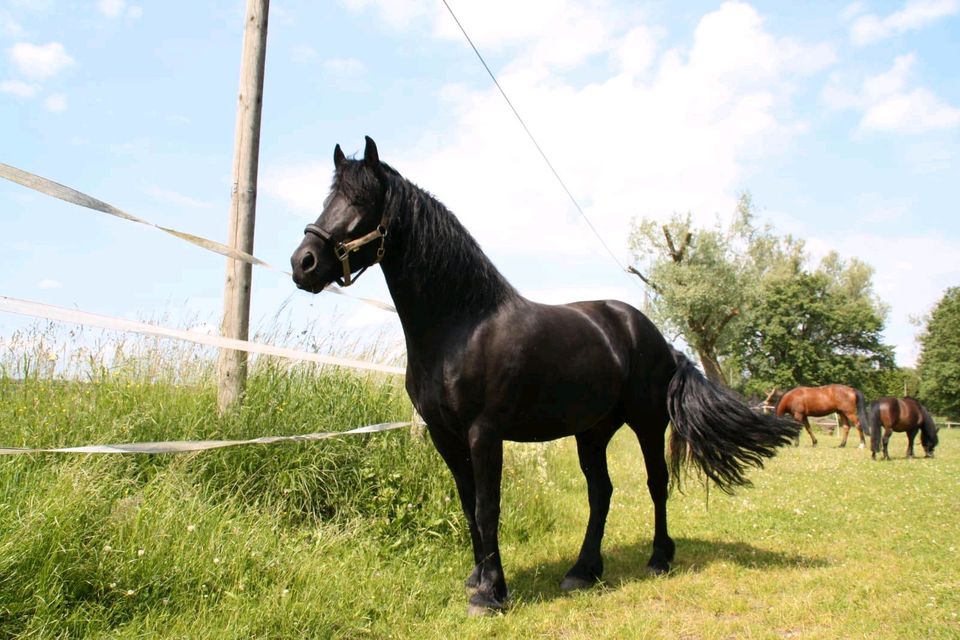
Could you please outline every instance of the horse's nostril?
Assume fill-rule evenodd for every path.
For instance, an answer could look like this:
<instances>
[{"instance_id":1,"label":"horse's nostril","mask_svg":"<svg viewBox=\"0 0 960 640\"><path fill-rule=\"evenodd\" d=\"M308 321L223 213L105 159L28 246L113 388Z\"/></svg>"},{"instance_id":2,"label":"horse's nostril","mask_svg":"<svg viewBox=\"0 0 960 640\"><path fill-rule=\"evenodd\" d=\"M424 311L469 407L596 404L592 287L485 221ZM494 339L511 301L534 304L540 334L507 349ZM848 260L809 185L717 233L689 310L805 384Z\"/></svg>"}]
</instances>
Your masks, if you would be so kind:
<instances>
[{"instance_id":1,"label":"horse's nostril","mask_svg":"<svg viewBox=\"0 0 960 640\"><path fill-rule=\"evenodd\" d=\"M306 249L301 256L300 261L300 266L303 272L309 272L313 270L316 266L316 259L312 251Z\"/></svg>"}]
</instances>

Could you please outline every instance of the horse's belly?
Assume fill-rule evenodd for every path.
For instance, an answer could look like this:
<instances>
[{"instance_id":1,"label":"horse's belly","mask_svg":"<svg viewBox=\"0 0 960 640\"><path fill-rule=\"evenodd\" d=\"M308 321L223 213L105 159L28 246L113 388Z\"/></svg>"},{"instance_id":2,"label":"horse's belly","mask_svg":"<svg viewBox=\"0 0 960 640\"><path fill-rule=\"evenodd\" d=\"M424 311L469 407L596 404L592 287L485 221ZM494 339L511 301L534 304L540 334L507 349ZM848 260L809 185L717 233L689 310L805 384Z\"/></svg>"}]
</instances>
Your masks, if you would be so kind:
<instances>
[{"instance_id":1,"label":"horse's belly","mask_svg":"<svg viewBox=\"0 0 960 640\"><path fill-rule=\"evenodd\" d=\"M505 439L520 441L544 441L572 435L586 430L619 411L623 382L617 377L599 376L582 378L553 375L544 375L540 378L517 381L511 401L488 407L487 416L498 422Z\"/></svg>"}]
</instances>

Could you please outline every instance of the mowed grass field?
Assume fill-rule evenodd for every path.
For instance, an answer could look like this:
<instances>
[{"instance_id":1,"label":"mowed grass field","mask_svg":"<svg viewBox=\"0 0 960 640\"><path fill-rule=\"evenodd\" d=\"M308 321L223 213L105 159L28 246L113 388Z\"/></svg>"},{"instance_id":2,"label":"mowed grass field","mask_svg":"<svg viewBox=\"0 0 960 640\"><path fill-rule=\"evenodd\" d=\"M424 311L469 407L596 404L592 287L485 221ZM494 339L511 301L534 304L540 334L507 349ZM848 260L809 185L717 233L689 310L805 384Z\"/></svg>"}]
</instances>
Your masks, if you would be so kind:
<instances>
[{"instance_id":1,"label":"mowed grass field","mask_svg":"<svg viewBox=\"0 0 960 640\"><path fill-rule=\"evenodd\" d=\"M815 449L805 439L751 475L755 485L729 497L690 478L669 500L670 531L678 546L673 574L652 579L645 571L652 534L652 511L638 445L625 428L609 447L615 494L605 537L606 583L588 592L565 596L557 586L576 556L587 519L586 493L572 441L507 447L501 541L513 605L505 616L468 620L462 582L471 568L464 524L449 475L430 444L404 431L306 444L285 444L166 456L61 456L46 454L0 458L0 638L958 638L960 631L960 432L943 429L936 459L904 459L905 435L893 436L890 462L873 462L866 450L835 448L840 438L824 435ZM244 437L338 429L411 416L401 381L262 361L254 367L247 406L237 416L215 417L215 393L208 366L183 373L183 353L163 351L115 359L110 366L78 365L70 382L43 374L43 352L7 357L0 381L0 446L45 446L169 439Z\"/></svg>"}]
</instances>

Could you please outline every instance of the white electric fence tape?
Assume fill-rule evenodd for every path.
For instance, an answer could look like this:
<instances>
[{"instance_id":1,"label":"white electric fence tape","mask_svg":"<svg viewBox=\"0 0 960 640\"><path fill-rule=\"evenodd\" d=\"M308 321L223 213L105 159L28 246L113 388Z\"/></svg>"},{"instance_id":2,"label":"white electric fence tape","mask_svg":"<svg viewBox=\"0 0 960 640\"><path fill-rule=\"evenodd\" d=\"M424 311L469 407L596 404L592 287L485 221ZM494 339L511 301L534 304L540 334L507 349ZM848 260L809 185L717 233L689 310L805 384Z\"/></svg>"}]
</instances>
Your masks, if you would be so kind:
<instances>
[{"instance_id":1,"label":"white electric fence tape","mask_svg":"<svg viewBox=\"0 0 960 640\"><path fill-rule=\"evenodd\" d=\"M141 322L117 318L7 297L0 295L0 311L101 328L183 340L209 346L243 351L247 352L349 368L404 375L405 370L399 367L366 362L344 358L300 351L288 348L246 341L153 325Z\"/></svg>"},{"instance_id":2,"label":"white electric fence tape","mask_svg":"<svg viewBox=\"0 0 960 640\"><path fill-rule=\"evenodd\" d=\"M292 349L175 329L0 296L1 311L109 329L184 340L204 345L336 366L395 374L405 374L403 368L299 351ZM38 453L121 454L139 453L144 454L178 453L207 450L242 445L316 441L339 436L382 432L412 426L412 422L392 422L365 426L342 432L322 432L289 436L268 436L245 440L216 440L151 442L54 448L0 448L0 455L12 455ZM289 276L289 272L277 268L251 255L218 242L152 223L69 187L0 162L0 177L61 200L154 228L213 252L241 261L275 270ZM329 285L325 291L353 298L387 311L397 312L393 306L383 302L351 295Z\"/></svg>"},{"instance_id":3,"label":"white electric fence tape","mask_svg":"<svg viewBox=\"0 0 960 640\"><path fill-rule=\"evenodd\" d=\"M36 191L59 199L66 202L154 228L208 250L243 262L268 268L289 276L290 272L278 268L247 253L230 247L221 243L181 231L156 224L124 211L98 199L56 182L0 162L0 177ZM397 312L392 305L376 300L355 296L330 285L324 291L353 298L387 311Z\"/></svg>"},{"instance_id":4,"label":"white electric fence tape","mask_svg":"<svg viewBox=\"0 0 960 640\"><path fill-rule=\"evenodd\" d=\"M39 453L117 454L149 454L182 453L253 444L272 444L280 442L307 442L321 440L344 435L375 433L407 427L414 423L408 422L391 422L365 426L342 432L320 432L301 435L285 436L269 436L246 440L215 440L152 442L53 448L0 448L0 455L13 455Z\"/></svg>"}]
</instances>

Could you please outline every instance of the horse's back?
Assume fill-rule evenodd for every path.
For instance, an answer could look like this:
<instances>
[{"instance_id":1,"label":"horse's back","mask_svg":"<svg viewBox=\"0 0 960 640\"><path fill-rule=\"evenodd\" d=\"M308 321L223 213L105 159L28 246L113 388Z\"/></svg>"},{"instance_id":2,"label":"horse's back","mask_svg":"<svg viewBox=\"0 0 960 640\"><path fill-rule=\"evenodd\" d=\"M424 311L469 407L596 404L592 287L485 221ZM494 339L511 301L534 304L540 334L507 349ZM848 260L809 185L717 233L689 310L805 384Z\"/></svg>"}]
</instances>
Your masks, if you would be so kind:
<instances>
[{"instance_id":1,"label":"horse's back","mask_svg":"<svg viewBox=\"0 0 960 640\"><path fill-rule=\"evenodd\" d=\"M915 427L923 422L923 413L918 402L912 398L901 398L890 396L884 396L875 401L876 410L880 425L898 432L905 431Z\"/></svg>"},{"instance_id":2,"label":"horse's back","mask_svg":"<svg viewBox=\"0 0 960 640\"><path fill-rule=\"evenodd\" d=\"M621 301L599 300L550 305L526 301L503 311L484 328L485 410L493 419L511 426L503 434L505 438L519 440L543 440L577 433L605 419L614 419L624 411L624 399L651 386L662 386L664 390L675 367L671 349L656 327L637 309Z\"/></svg>"},{"instance_id":3,"label":"horse's back","mask_svg":"<svg viewBox=\"0 0 960 640\"><path fill-rule=\"evenodd\" d=\"M816 387L798 386L784 394L777 406L777 415L779 416L789 412L794 413L798 412L808 416L819 417L831 414L837 411L847 412L856 410L856 391L850 387L838 383Z\"/></svg>"}]
</instances>

